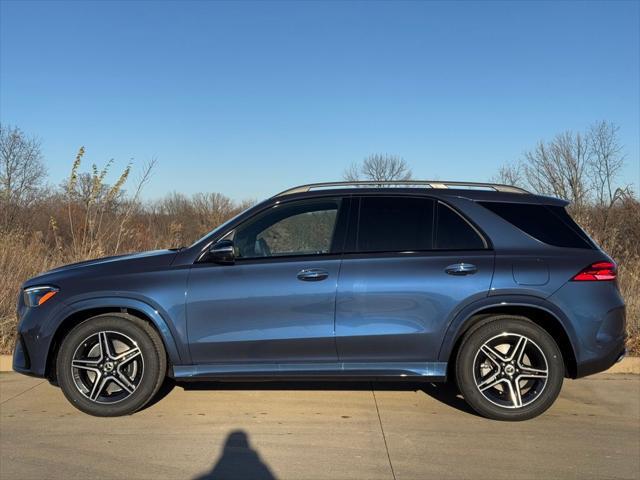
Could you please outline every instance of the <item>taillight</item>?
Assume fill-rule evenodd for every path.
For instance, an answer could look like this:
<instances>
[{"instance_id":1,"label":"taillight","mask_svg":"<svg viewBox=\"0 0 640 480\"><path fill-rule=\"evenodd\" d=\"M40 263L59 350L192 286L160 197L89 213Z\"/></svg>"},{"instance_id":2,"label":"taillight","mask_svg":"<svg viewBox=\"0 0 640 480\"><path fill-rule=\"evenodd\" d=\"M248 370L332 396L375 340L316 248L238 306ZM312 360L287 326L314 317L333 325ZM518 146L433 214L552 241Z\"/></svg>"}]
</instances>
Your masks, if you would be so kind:
<instances>
[{"instance_id":1,"label":"taillight","mask_svg":"<svg viewBox=\"0 0 640 480\"><path fill-rule=\"evenodd\" d=\"M616 279L616 265L612 262L598 262L590 265L573 277L572 281L607 281Z\"/></svg>"}]
</instances>

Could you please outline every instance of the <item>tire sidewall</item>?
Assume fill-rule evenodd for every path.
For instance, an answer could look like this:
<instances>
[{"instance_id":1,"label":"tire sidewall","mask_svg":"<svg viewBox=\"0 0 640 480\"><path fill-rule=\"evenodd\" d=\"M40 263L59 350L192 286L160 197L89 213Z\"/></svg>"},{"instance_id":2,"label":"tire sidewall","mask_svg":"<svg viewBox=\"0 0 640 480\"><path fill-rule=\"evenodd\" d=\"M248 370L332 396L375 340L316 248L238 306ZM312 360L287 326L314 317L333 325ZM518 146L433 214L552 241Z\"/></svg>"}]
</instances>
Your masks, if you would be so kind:
<instances>
[{"instance_id":1,"label":"tire sidewall","mask_svg":"<svg viewBox=\"0 0 640 480\"><path fill-rule=\"evenodd\" d=\"M65 396L75 407L84 412L96 416L116 416L130 414L143 407L153 396L157 390L159 376L164 378L164 373L161 369L160 355L165 354L158 351L156 344L142 326L116 315L102 315L85 321L74 328L64 339L58 354L56 364L58 382ZM77 388L73 379L71 365L72 359L78 345L91 335L104 330L123 333L136 342L141 351L144 367L143 376L136 390L128 397L114 404L103 404L94 402L85 397Z\"/></svg>"},{"instance_id":2,"label":"tire sidewall","mask_svg":"<svg viewBox=\"0 0 640 480\"><path fill-rule=\"evenodd\" d=\"M476 412L483 416L498 420L517 421L526 420L537 416L544 412L553 404L560 392L564 377L564 364L561 352L553 339L546 331L527 319L515 317L501 317L472 331L468 337L464 339L459 351L456 361L456 378L459 388L465 399ZM517 409L512 409L501 407L490 402L477 388L474 377L474 360L477 352L486 341L504 332L520 334L535 342L542 351L547 359L549 374L544 389L538 398L528 405Z\"/></svg>"}]
</instances>

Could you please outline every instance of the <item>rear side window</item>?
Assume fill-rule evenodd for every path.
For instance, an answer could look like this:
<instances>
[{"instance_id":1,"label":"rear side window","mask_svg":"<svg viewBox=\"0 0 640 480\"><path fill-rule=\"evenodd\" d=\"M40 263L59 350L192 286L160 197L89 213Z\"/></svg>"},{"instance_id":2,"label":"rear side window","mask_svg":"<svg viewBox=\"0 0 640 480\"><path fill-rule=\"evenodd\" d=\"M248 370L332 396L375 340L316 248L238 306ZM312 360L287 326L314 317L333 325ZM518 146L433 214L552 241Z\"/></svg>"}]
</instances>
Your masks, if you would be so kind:
<instances>
[{"instance_id":1,"label":"rear side window","mask_svg":"<svg viewBox=\"0 0 640 480\"><path fill-rule=\"evenodd\" d=\"M436 220L435 245L435 249L458 250L475 250L488 248L485 241L469 223L450 207L438 201L437 207Z\"/></svg>"},{"instance_id":2,"label":"rear side window","mask_svg":"<svg viewBox=\"0 0 640 480\"><path fill-rule=\"evenodd\" d=\"M408 197L363 197L360 204L359 225L355 248L360 252L398 252L431 250L433 246L433 218L434 204L432 199Z\"/></svg>"},{"instance_id":3,"label":"rear side window","mask_svg":"<svg viewBox=\"0 0 640 480\"><path fill-rule=\"evenodd\" d=\"M563 207L544 205L495 202L478 202L483 206L495 213L529 235L547 244L560 247L575 248L593 248L593 244L582 230L571 218Z\"/></svg>"}]
</instances>

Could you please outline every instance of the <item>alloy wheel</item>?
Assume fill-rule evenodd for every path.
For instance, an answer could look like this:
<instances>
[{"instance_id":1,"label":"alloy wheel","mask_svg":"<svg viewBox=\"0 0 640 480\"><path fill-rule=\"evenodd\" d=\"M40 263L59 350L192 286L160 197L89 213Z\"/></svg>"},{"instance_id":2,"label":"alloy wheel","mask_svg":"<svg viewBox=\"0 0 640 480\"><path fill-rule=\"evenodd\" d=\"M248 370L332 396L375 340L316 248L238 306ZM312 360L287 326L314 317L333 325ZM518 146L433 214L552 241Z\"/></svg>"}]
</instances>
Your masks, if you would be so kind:
<instances>
[{"instance_id":1,"label":"alloy wheel","mask_svg":"<svg viewBox=\"0 0 640 480\"><path fill-rule=\"evenodd\" d=\"M491 338L482 344L475 355L473 363L473 377L477 388L484 397L493 404L504 408L515 409L524 407L530 404L540 397L547 383L549 372L548 362L541 348L532 340L523 335L514 333L505 332Z\"/></svg>"},{"instance_id":2,"label":"alloy wheel","mask_svg":"<svg viewBox=\"0 0 640 480\"><path fill-rule=\"evenodd\" d=\"M139 386L144 374L144 363L142 352L137 343L128 336L120 332L108 330L95 333L86 338L79 344L74 353L71 364L71 372L74 383L79 392L94 403L111 404L119 402L131 396Z\"/></svg>"}]
</instances>

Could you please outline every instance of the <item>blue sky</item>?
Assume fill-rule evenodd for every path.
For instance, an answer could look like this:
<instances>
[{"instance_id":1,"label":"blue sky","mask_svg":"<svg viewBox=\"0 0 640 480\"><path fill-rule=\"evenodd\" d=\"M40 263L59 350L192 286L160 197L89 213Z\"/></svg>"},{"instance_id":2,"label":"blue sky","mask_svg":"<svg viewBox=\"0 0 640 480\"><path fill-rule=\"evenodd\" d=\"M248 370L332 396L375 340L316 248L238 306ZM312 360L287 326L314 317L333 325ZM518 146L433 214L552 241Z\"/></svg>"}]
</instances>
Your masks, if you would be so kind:
<instances>
[{"instance_id":1,"label":"blue sky","mask_svg":"<svg viewBox=\"0 0 640 480\"><path fill-rule=\"evenodd\" d=\"M21 2L2 0L0 7L0 120L41 139L52 184L66 176L79 145L86 146L86 166L113 158L121 168L132 158L138 167L154 156L160 162L144 196L152 199L172 190L181 192L216 191L237 198L260 198L299 183L339 179L349 164L377 152L400 155L412 166L415 177L485 181L504 163L515 160L538 141L565 130L581 130L601 118L618 124L628 160L624 180L640 185L640 2L550 2L528 3L353 2L219 3L201 1Z\"/></svg>"}]
</instances>

